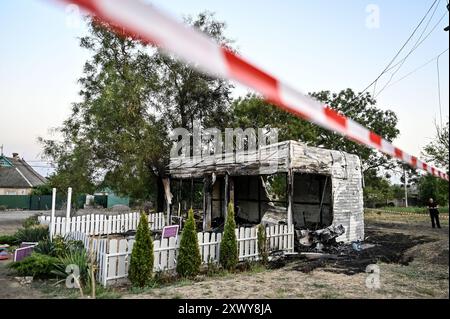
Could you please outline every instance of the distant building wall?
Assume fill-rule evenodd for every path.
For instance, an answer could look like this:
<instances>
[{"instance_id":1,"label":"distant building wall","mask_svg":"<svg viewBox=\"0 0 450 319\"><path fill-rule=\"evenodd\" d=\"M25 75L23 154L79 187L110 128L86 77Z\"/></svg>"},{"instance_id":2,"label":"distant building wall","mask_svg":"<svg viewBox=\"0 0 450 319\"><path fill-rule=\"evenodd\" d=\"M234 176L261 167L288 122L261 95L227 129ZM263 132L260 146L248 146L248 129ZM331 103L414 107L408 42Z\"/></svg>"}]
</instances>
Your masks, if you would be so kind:
<instances>
[{"instance_id":1,"label":"distant building wall","mask_svg":"<svg viewBox=\"0 0 450 319\"><path fill-rule=\"evenodd\" d=\"M0 188L0 195L30 195L32 191L32 188Z\"/></svg>"}]
</instances>

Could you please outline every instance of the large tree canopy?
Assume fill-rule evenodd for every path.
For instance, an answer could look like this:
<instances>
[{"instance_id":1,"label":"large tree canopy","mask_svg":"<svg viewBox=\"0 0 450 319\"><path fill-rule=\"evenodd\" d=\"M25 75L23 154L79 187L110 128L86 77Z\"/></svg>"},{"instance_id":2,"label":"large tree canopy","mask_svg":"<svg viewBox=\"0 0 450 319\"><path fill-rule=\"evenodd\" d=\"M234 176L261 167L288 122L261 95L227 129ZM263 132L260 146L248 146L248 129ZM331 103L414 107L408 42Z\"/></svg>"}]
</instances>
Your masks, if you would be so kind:
<instances>
[{"instance_id":1,"label":"large tree canopy","mask_svg":"<svg viewBox=\"0 0 450 319\"><path fill-rule=\"evenodd\" d=\"M365 171L378 168L389 164L393 166L394 162L378 152L349 140L340 135L321 128L297 117L278 108L255 95L248 95L247 97L239 99L233 103L234 119L235 125L244 128L248 127L261 128L278 128L279 140L299 140L310 145L345 151L351 153L357 154L361 157ZM394 112L380 109L375 106L376 102L368 93L359 97L349 88L338 93L332 93L328 91L313 93L311 95L339 112L353 119L390 141L397 137L400 131L396 127L398 119Z\"/></svg>"},{"instance_id":2,"label":"large tree canopy","mask_svg":"<svg viewBox=\"0 0 450 319\"><path fill-rule=\"evenodd\" d=\"M94 19L89 19L89 35L81 38L80 45L91 52L92 56L85 64L82 76L79 81L81 102L72 104L72 113L59 129L62 140L40 139L44 147L44 154L56 163L56 173L52 179L52 184L61 188L72 186L78 193L92 193L95 189L108 187L119 193L143 199L148 198L155 193L155 179L164 174L168 161L170 146L169 134L172 129L179 127L192 129L194 121L200 119L201 126L224 128L229 123L231 99L230 95L231 85L226 81L204 75L172 57L164 55L158 49L147 46L140 41L125 35L117 35L112 29L119 29ZM225 27L224 23L216 21L211 13L202 13L196 18L186 18L187 22L211 36L223 45L229 46L230 41L223 35Z\"/></svg>"},{"instance_id":3,"label":"large tree canopy","mask_svg":"<svg viewBox=\"0 0 450 319\"><path fill-rule=\"evenodd\" d=\"M165 166L159 154L165 153L168 146L165 136L166 128L162 120L158 120L150 111L153 105L152 97L157 88L156 66L141 43L124 36L118 36L109 30L109 26L96 20L89 20L90 35L80 39L80 46L92 52L92 58L85 63L84 74L79 81L81 86L80 95L83 101L72 104L72 113L59 130L62 135L62 141L42 140L45 154L57 163L55 183L61 186L72 186L80 192L91 192L98 187L110 187L118 192L145 198L151 185L152 177Z\"/></svg>"}]
</instances>

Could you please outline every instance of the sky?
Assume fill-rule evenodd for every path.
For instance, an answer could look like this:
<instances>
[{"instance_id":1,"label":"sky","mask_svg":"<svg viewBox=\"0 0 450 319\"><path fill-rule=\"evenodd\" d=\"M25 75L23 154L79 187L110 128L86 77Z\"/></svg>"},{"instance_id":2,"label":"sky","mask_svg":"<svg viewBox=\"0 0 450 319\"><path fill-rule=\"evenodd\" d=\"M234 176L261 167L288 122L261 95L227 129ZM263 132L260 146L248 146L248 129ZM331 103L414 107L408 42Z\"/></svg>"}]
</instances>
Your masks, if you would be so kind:
<instances>
[{"instance_id":1,"label":"sky","mask_svg":"<svg viewBox=\"0 0 450 319\"><path fill-rule=\"evenodd\" d=\"M150 2L181 21L183 16L194 15L204 11L215 12L216 18L227 23L226 35L233 40L240 54L280 79L305 93L322 90L339 91L348 87L360 92L378 76L406 41L435 0L367 0L243 0L156 0ZM71 103L79 101L77 80L82 76L83 63L89 58L89 53L79 47L79 37L87 34L87 29L76 8L48 0L0 0L0 128L0 142L6 155L16 152L32 164L44 176L51 171L47 164L39 161L43 150L36 138L57 138L54 131L70 114ZM412 154L420 155L420 151L432 138L435 132L434 123L440 119L436 60L395 84L395 82L449 48L449 35L442 29L449 24L446 0L436 0L440 1L427 29L423 31L433 10L396 61L406 56L421 34L425 37L440 18L444 17L433 32L408 58L393 79L390 86L377 97L377 108L394 110L398 117L400 134L394 144ZM442 111L444 122L448 120L449 92L449 57L448 51L439 58ZM389 79L390 74L381 78L377 85L378 92ZM233 96L244 95L248 90L238 85Z\"/></svg>"}]
</instances>

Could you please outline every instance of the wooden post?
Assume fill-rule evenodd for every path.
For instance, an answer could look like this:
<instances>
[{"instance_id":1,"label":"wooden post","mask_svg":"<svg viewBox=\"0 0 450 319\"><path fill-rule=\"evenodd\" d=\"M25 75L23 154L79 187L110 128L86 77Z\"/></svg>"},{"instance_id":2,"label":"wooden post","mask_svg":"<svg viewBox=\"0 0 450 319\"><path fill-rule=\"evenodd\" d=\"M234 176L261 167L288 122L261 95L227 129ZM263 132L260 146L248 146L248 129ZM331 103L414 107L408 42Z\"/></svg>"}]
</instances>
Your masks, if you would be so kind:
<instances>
[{"instance_id":1,"label":"wooden post","mask_svg":"<svg viewBox=\"0 0 450 319\"><path fill-rule=\"evenodd\" d=\"M289 169L288 172L287 176L288 192L288 200L287 215L287 219L288 227L290 230L290 228L293 223L292 211L293 209L293 199L294 181L292 169Z\"/></svg>"},{"instance_id":2,"label":"wooden post","mask_svg":"<svg viewBox=\"0 0 450 319\"><path fill-rule=\"evenodd\" d=\"M235 200L234 183L234 177L231 177L230 175L229 182L229 201L234 203L233 204L233 205L235 204Z\"/></svg>"},{"instance_id":3,"label":"wooden post","mask_svg":"<svg viewBox=\"0 0 450 319\"><path fill-rule=\"evenodd\" d=\"M211 201L212 181L212 177L208 175L206 175L204 179L204 185L203 192L204 190L203 205L203 231L209 231L211 228L212 214Z\"/></svg>"},{"instance_id":4,"label":"wooden post","mask_svg":"<svg viewBox=\"0 0 450 319\"><path fill-rule=\"evenodd\" d=\"M226 172L224 179L225 179L224 192L224 205L225 221L227 217L228 201L228 190L229 180L229 176Z\"/></svg>"},{"instance_id":5,"label":"wooden post","mask_svg":"<svg viewBox=\"0 0 450 319\"><path fill-rule=\"evenodd\" d=\"M50 224L50 241L52 241L53 237L54 230L55 226L55 221L56 197L56 188L53 188L52 193L52 206Z\"/></svg>"},{"instance_id":6,"label":"wooden post","mask_svg":"<svg viewBox=\"0 0 450 319\"><path fill-rule=\"evenodd\" d=\"M72 193L72 189L70 186L68 189L67 203L66 216L66 232L67 234L70 230L70 221L71 203Z\"/></svg>"}]
</instances>

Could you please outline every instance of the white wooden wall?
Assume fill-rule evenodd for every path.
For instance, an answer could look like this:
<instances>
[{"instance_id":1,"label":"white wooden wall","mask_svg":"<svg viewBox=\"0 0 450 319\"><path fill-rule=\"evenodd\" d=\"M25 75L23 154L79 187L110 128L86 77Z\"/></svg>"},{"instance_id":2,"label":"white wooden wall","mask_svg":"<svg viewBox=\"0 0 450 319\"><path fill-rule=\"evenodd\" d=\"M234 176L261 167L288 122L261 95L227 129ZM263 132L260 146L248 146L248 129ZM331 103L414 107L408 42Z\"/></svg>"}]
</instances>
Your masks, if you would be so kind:
<instances>
[{"instance_id":1,"label":"white wooden wall","mask_svg":"<svg viewBox=\"0 0 450 319\"><path fill-rule=\"evenodd\" d=\"M69 238L82 241L88 251L91 245L95 252L98 266L97 280L106 286L108 281L124 278L128 277L128 270L134 239L127 240L125 239L90 239L89 235L79 232L68 233ZM154 271L157 272L174 270L176 267L176 262L179 246L180 237L176 238L172 238L153 241L154 249ZM286 253L292 253L294 250L294 228L283 225L266 227L267 238L269 251L282 251ZM242 228L235 229L237 238L239 258L240 261L249 260L258 260L259 256L257 238L257 228ZM201 232L197 234L198 238L199 247L203 264L212 263L218 263L220 254L220 245L222 238L222 233L215 233Z\"/></svg>"},{"instance_id":2,"label":"white wooden wall","mask_svg":"<svg viewBox=\"0 0 450 319\"><path fill-rule=\"evenodd\" d=\"M53 235L59 235L64 236L68 233L73 232L79 232L91 235L104 235L124 233L131 230L136 230L139 223L140 214L136 212L130 213L116 215L93 214L73 217L70 218L69 223L66 223L66 217L56 217L54 222ZM155 213L148 216L149 226L152 231L157 230L161 230L165 225L164 213ZM40 223L50 225L51 220L51 216L39 216L38 219Z\"/></svg>"}]
</instances>

